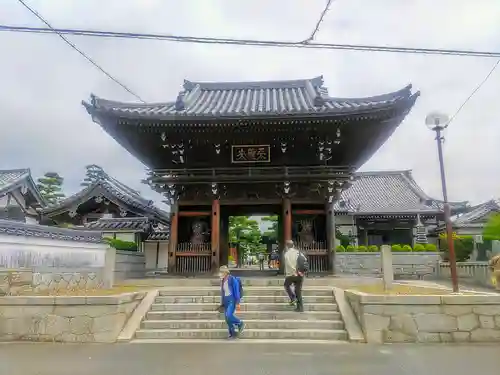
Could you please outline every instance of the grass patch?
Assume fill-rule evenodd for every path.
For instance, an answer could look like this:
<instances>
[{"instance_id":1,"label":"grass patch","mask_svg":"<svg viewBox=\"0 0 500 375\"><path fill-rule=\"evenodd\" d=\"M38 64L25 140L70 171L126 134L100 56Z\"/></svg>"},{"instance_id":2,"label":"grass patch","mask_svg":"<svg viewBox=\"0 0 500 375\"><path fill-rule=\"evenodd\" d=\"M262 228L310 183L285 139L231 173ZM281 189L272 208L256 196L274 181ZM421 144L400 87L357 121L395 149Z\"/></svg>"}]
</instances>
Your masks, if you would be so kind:
<instances>
[{"instance_id":1,"label":"grass patch","mask_svg":"<svg viewBox=\"0 0 500 375\"><path fill-rule=\"evenodd\" d=\"M29 290L21 292L16 295L25 296L104 296L135 292L143 291L147 291L152 288L144 286L124 285L118 285L114 287L109 289L78 289L72 290L68 289L57 291L42 291L38 292L30 291Z\"/></svg>"},{"instance_id":2,"label":"grass patch","mask_svg":"<svg viewBox=\"0 0 500 375\"><path fill-rule=\"evenodd\" d=\"M384 287L382 282L376 283L369 284L352 286L347 289L357 291L369 294L378 295L448 295L452 293L452 291L447 289L434 288L430 287L419 286L399 284L393 284L393 287L389 290L385 291ZM472 294L470 293L464 293L467 294Z\"/></svg>"}]
</instances>

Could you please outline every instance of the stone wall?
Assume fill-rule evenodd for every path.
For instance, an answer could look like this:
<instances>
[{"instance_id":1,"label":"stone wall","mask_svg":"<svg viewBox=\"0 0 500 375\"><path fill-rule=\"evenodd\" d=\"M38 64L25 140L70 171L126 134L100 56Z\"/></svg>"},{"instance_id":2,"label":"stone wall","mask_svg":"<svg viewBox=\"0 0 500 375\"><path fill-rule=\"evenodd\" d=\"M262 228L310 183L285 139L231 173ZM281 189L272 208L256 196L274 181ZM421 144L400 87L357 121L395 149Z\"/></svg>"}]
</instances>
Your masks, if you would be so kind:
<instances>
[{"instance_id":1,"label":"stone wall","mask_svg":"<svg viewBox=\"0 0 500 375\"><path fill-rule=\"evenodd\" d=\"M134 278L141 278L145 276L146 271L145 258L144 253L135 252L118 250L116 252L115 268L114 275L115 281L117 281Z\"/></svg>"},{"instance_id":2,"label":"stone wall","mask_svg":"<svg viewBox=\"0 0 500 375\"><path fill-rule=\"evenodd\" d=\"M410 342L426 343L433 342L500 342L500 295L491 294L426 296L420 295L372 295L351 291L345 291L345 295L349 302L362 328L368 343L387 343Z\"/></svg>"},{"instance_id":3,"label":"stone wall","mask_svg":"<svg viewBox=\"0 0 500 375\"><path fill-rule=\"evenodd\" d=\"M91 342L104 343L115 342L126 321L145 295L145 291L112 296L62 297L0 297L0 341L17 341L22 340L52 342Z\"/></svg>"},{"instance_id":4,"label":"stone wall","mask_svg":"<svg viewBox=\"0 0 500 375\"><path fill-rule=\"evenodd\" d=\"M336 267L337 273L343 273L361 275L382 275L382 270L381 257L380 252L346 252L342 253L336 253ZM439 253L435 252L393 252L392 257L393 267L396 273L404 268L406 274L413 269L417 270L426 267L433 270L433 273L437 273L438 265L441 258Z\"/></svg>"},{"instance_id":5,"label":"stone wall","mask_svg":"<svg viewBox=\"0 0 500 375\"><path fill-rule=\"evenodd\" d=\"M115 259L115 251L106 244L99 242L84 231L72 230L16 223L16 228L10 228L5 225L0 233L0 289L6 294L11 294L11 290L5 291L9 284L8 279L14 274L20 275L30 271L32 277L31 288L35 291L82 288L83 289L91 289L103 287L111 287L113 282L113 270Z\"/></svg>"}]
</instances>

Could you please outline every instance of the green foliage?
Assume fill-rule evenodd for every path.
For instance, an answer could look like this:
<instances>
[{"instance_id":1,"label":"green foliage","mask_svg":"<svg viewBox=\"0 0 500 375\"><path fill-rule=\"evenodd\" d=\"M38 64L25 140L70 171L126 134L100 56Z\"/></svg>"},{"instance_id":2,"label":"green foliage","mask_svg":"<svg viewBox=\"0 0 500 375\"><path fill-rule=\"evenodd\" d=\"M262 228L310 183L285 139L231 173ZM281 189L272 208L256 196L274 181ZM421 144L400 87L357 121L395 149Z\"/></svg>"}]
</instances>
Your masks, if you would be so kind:
<instances>
[{"instance_id":1,"label":"green foliage","mask_svg":"<svg viewBox=\"0 0 500 375\"><path fill-rule=\"evenodd\" d=\"M351 245L348 245L346 248L346 252L352 252L356 251L355 247Z\"/></svg>"},{"instance_id":2,"label":"green foliage","mask_svg":"<svg viewBox=\"0 0 500 375\"><path fill-rule=\"evenodd\" d=\"M398 244L394 244L396 245L392 245L391 249L393 253L394 252L402 252L403 250L402 246Z\"/></svg>"},{"instance_id":3,"label":"green foliage","mask_svg":"<svg viewBox=\"0 0 500 375\"><path fill-rule=\"evenodd\" d=\"M425 246L421 244L416 244L413 249L413 251L417 252L421 252L425 251Z\"/></svg>"},{"instance_id":4,"label":"green foliage","mask_svg":"<svg viewBox=\"0 0 500 375\"><path fill-rule=\"evenodd\" d=\"M368 251L371 252L379 252L379 248L375 245L372 245L368 247Z\"/></svg>"},{"instance_id":5,"label":"green foliage","mask_svg":"<svg viewBox=\"0 0 500 375\"><path fill-rule=\"evenodd\" d=\"M47 203L49 205L54 205L63 199L65 195L62 191L62 187L64 180L58 173L54 172L46 172L43 177L40 177L37 181L37 187L41 195Z\"/></svg>"},{"instance_id":6,"label":"green foliage","mask_svg":"<svg viewBox=\"0 0 500 375\"><path fill-rule=\"evenodd\" d=\"M260 219L264 222L266 222L270 223L270 224L269 228L261 235L267 237L274 242L277 242L278 238L278 218L277 214L272 216L267 216Z\"/></svg>"},{"instance_id":7,"label":"green foliage","mask_svg":"<svg viewBox=\"0 0 500 375\"><path fill-rule=\"evenodd\" d=\"M260 252L263 248L261 241L262 239L260 230L257 220L250 220L248 216L231 216L229 219L229 239L231 243L239 244L240 248L246 252L255 253Z\"/></svg>"},{"instance_id":8,"label":"green foliage","mask_svg":"<svg viewBox=\"0 0 500 375\"><path fill-rule=\"evenodd\" d=\"M234 262L235 261L233 257L233 256L230 255L228 258L229 263L230 262Z\"/></svg>"},{"instance_id":9,"label":"green foliage","mask_svg":"<svg viewBox=\"0 0 500 375\"><path fill-rule=\"evenodd\" d=\"M434 244L426 244L425 247L425 251L432 252L434 252L438 250L436 245Z\"/></svg>"},{"instance_id":10,"label":"green foliage","mask_svg":"<svg viewBox=\"0 0 500 375\"><path fill-rule=\"evenodd\" d=\"M346 248L342 245L340 245L336 247L336 252L346 252Z\"/></svg>"},{"instance_id":11,"label":"green foliage","mask_svg":"<svg viewBox=\"0 0 500 375\"><path fill-rule=\"evenodd\" d=\"M127 241L105 237L104 239L106 243L110 244L109 245L117 250L133 251L137 251L137 245L135 242Z\"/></svg>"},{"instance_id":12,"label":"green foliage","mask_svg":"<svg viewBox=\"0 0 500 375\"><path fill-rule=\"evenodd\" d=\"M407 245L405 245L402 247L402 251L405 252L412 252L412 250L411 246Z\"/></svg>"},{"instance_id":13,"label":"green foliage","mask_svg":"<svg viewBox=\"0 0 500 375\"><path fill-rule=\"evenodd\" d=\"M486 237L493 237L496 239L500 238L500 213L496 213L491 216L484 227L483 231L483 235Z\"/></svg>"},{"instance_id":14,"label":"green foliage","mask_svg":"<svg viewBox=\"0 0 500 375\"><path fill-rule=\"evenodd\" d=\"M80 185L84 187L87 187L100 179L101 179L104 174L104 170L100 166L93 164L85 166L86 171L84 180L82 181Z\"/></svg>"},{"instance_id":15,"label":"green foliage","mask_svg":"<svg viewBox=\"0 0 500 375\"><path fill-rule=\"evenodd\" d=\"M359 246L355 251L360 252L367 252L368 248L367 250L367 247L362 245L363 246Z\"/></svg>"},{"instance_id":16,"label":"green foliage","mask_svg":"<svg viewBox=\"0 0 500 375\"><path fill-rule=\"evenodd\" d=\"M347 235L342 234L338 228L336 228L336 234L335 236L337 241L341 243L339 244L345 247L349 246L351 242L351 238Z\"/></svg>"}]
</instances>

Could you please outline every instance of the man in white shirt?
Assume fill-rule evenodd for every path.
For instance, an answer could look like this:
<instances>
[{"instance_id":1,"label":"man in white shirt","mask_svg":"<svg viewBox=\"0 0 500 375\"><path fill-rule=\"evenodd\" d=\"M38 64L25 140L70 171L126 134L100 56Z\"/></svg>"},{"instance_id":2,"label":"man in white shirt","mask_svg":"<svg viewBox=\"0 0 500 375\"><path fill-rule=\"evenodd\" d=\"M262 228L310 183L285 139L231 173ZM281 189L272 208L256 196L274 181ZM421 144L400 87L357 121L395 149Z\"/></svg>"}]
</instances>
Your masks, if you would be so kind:
<instances>
[{"instance_id":1,"label":"man in white shirt","mask_svg":"<svg viewBox=\"0 0 500 375\"><path fill-rule=\"evenodd\" d=\"M289 240L285 242L286 249L285 247L284 262L285 276L284 287L290 299L290 305L296 306L295 312L303 312L302 286L303 284L304 275L301 271L297 269L298 259L301 254L294 246L294 242ZM294 286L294 291L292 291L291 287L292 283Z\"/></svg>"}]
</instances>

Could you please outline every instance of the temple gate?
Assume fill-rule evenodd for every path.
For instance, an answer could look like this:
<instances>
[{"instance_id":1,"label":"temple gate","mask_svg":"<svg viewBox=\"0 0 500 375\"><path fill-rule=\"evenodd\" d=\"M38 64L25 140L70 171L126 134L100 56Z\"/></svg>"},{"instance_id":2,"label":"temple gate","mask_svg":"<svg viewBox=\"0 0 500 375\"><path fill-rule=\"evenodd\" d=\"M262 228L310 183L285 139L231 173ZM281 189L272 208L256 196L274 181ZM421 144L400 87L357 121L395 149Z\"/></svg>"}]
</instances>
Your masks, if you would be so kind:
<instances>
[{"instance_id":1,"label":"temple gate","mask_svg":"<svg viewBox=\"0 0 500 375\"><path fill-rule=\"evenodd\" d=\"M341 192L352 183L354 173L387 139L411 109L418 95L411 92L411 85L397 92L367 98L343 99L330 97L321 77L311 79L269 82L239 82L209 83L185 81L183 89L175 101L159 104L129 104L99 99L93 96L91 102L84 104L93 119L119 142L151 169L147 182L157 191L165 195L171 207L171 218L168 263L169 272L184 274L212 272L227 261L229 253L229 217L262 211L279 215L279 249L288 240L292 240L309 255L313 272L334 272L335 246L335 213L333 207Z\"/></svg>"}]
</instances>

